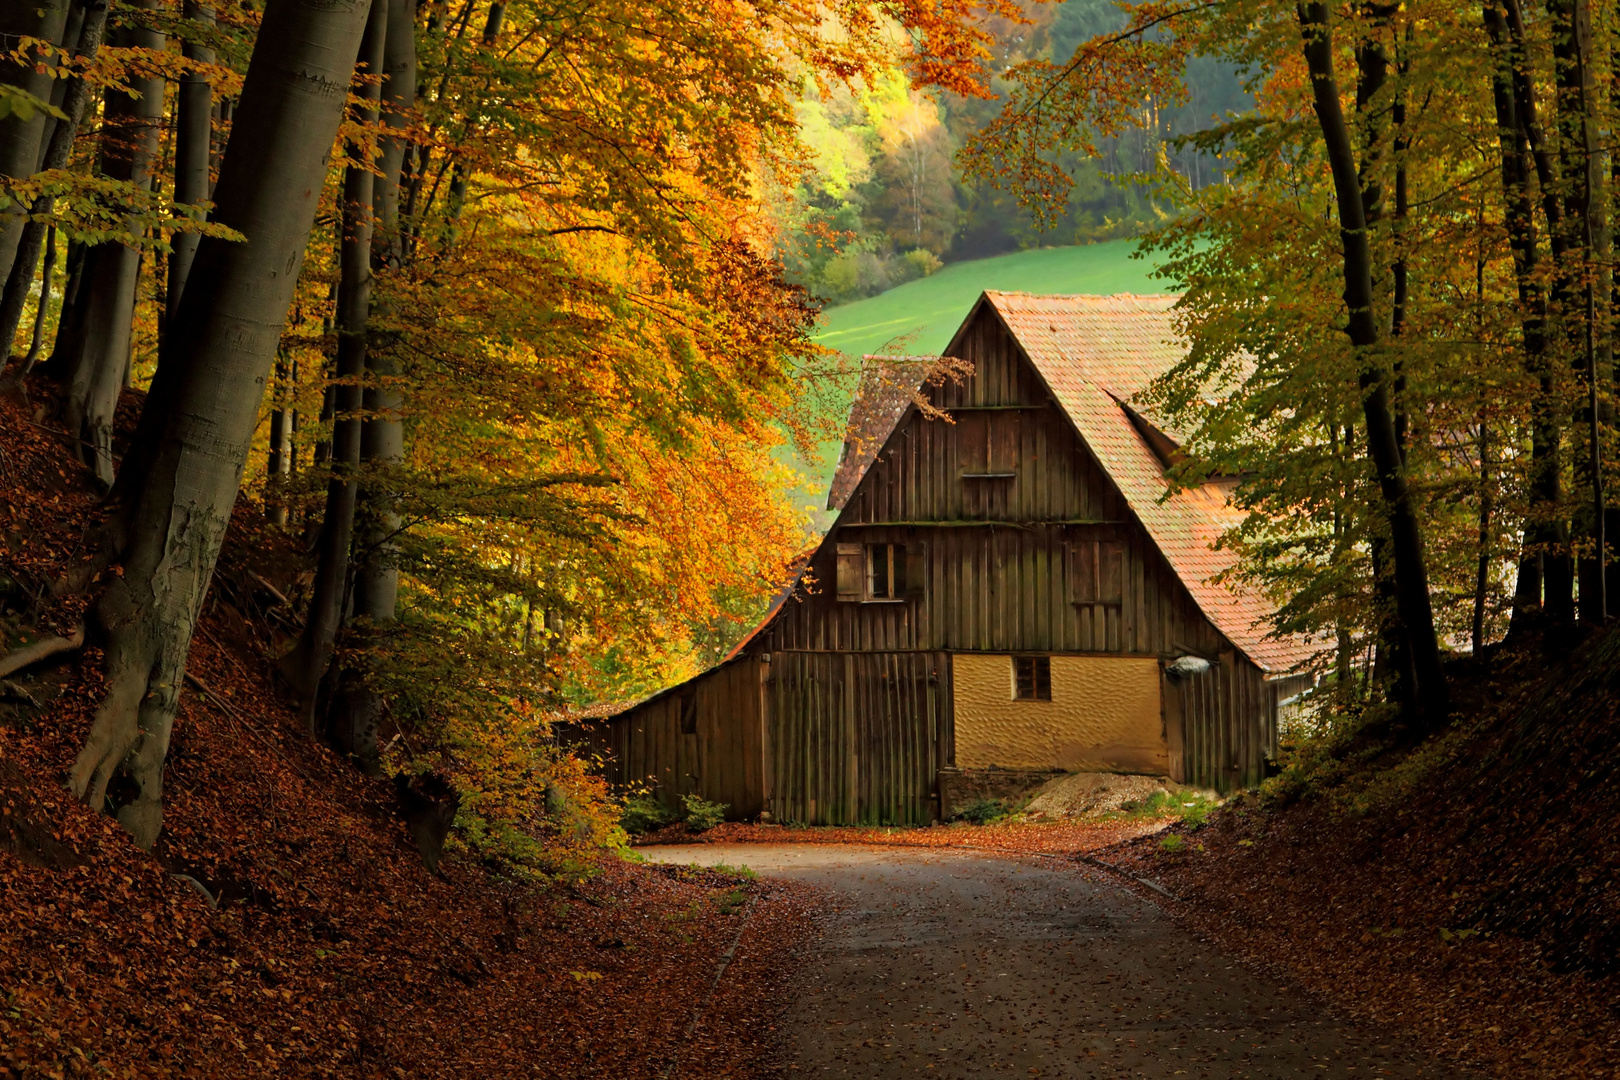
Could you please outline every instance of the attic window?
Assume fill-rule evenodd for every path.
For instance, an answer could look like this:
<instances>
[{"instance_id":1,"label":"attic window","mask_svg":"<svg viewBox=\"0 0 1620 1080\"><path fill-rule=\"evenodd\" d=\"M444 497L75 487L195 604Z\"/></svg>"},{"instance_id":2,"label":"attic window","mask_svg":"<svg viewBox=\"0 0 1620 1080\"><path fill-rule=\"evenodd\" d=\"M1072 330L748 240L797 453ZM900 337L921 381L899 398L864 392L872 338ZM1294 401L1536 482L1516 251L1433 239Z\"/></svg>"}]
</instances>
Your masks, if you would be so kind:
<instances>
[{"instance_id":1,"label":"attic window","mask_svg":"<svg viewBox=\"0 0 1620 1080\"><path fill-rule=\"evenodd\" d=\"M885 543L841 543L837 545L837 596L839 601L870 602L891 602L922 594L926 572L925 546L920 543Z\"/></svg>"},{"instance_id":2,"label":"attic window","mask_svg":"<svg viewBox=\"0 0 1620 1080\"><path fill-rule=\"evenodd\" d=\"M1051 700L1050 656L1014 656L1013 660L1013 676L1014 698L1018 700Z\"/></svg>"},{"instance_id":3,"label":"attic window","mask_svg":"<svg viewBox=\"0 0 1620 1080\"><path fill-rule=\"evenodd\" d=\"M1070 595L1073 603L1116 605L1123 603L1124 547L1119 541L1098 539L1079 539L1070 543Z\"/></svg>"}]
</instances>

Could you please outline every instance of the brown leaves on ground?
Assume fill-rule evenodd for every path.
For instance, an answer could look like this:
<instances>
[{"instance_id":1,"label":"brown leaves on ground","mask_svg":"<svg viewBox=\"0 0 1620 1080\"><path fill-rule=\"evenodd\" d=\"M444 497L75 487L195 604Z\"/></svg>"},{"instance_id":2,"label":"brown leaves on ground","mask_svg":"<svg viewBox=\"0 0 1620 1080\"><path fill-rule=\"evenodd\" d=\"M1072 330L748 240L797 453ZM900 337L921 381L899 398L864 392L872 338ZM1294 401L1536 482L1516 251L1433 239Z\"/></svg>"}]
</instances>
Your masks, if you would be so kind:
<instances>
[{"instance_id":1,"label":"brown leaves on ground","mask_svg":"<svg viewBox=\"0 0 1620 1080\"><path fill-rule=\"evenodd\" d=\"M795 843L954 848L1015 854L1048 854L1067 855L1089 852L1162 830L1164 821L1140 820L1082 821L1059 824L1012 824L977 826L962 822L928 828L867 826L793 827L729 822L701 833L691 833L684 824L676 824L637 839L637 845L672 844Z\"/></svg>"},{"instance_id":2,"label":"brown leaves on ground","mask_svg":"<svg viewBox=\"0 0 1620 1080\"><path fill-rule=\"evenodd\" d=\"M1102 855L1130 873L1160 882L1179 898L1174 902L1145 893L1233 952L1377 1026L1400 1032L1435 1052L1504 1080L1596 1079L1620 1076L1620 979L1556 972L1540 948L1525 939L1457 925L1452 893L1437 870L1446 855L1436 832L1417 830L1394 836L1314 804L1282 812L1262 811L1251 804L1223 809L1209 827L1187 835L1181 851L1167 854L1157 838L1136 841Z\"/></svg>"},{"instance_id":3,"label":"brown leaves on ground","mask_svg":"<svg viewBox=\"0 0 1620 1080\"><path fill-rule=\"evenodd\" d=\"M713 875L670 874L609 859L595 877L538 885L494 878L482 867L451 859L430 876L409 844L388 785L367 780L308 737L271 691L266 660L244 645L251 629L216 589L187 666L210 693L185 687L166 778L167 828L152 856L134 849L118 825L70 799L61 779L88 727L101 685L100 658L92 648L13 678L38 704L12 694L0 712L0 1077L567 1077L659 1077L676 1061L676 1077L764 1075L782 971L809 927L807 890ZM94 497L54 433L32 426L18 402L0 400L0 570L24 592L17 611L81 558ZM68 631L81 611L45 606L32 633ZM720 959L735 943L738 949L720 985L714 983ZM22 630L14 617L4 627L9 648Z\"/></svg>"}]
</instances>

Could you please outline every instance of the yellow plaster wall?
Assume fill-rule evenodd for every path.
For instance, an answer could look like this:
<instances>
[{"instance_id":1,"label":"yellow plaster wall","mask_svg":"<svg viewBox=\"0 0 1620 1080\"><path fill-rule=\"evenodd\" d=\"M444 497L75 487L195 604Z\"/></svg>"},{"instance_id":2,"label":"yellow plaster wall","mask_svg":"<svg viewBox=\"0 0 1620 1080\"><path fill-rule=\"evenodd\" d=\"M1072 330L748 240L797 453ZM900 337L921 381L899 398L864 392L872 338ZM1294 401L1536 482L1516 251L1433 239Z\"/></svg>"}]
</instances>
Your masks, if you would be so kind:
<instances>
[{"instance_id":1,"label":"yellow plaster wall","mask_svg":"<svg viewBox=\"0 0 1620 1080\"><path fill-rule=\"evenodd\" d=\"M1161 717L1159 664L1155 658L1080 656L1051 656L1051 701L1014 700L1013 667L1010 655L954 654L952 663L956 761L958 768L1056 768L1074 771L1114 771L1167 774L1168 754Z\"/></svg>"}]
</instances>

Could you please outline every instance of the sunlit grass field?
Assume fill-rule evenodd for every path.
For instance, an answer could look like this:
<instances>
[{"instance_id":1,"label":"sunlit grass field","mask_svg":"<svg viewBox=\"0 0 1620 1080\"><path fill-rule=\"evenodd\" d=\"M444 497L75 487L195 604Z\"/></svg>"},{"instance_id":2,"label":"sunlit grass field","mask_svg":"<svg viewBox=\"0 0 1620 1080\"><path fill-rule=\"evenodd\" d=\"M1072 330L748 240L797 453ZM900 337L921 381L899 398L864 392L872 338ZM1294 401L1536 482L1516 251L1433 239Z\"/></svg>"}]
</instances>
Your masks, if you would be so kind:
<instances>
[{"instance_id":1,"label":"sunlit grass field","mask_svg":"<svg viewBox=\"0 0 1620 1080\"><path fill-rule=\"evenodd\" d=\"M997 257L951 264L929 277L910 282L873 297L831 308L824 312L818 343L855 356L882 351L930 354L944 348L976 299L985 289L1042 293L1160 293L1168 290L1168 283L1152 278L1154 267L1148 260L1133 258L1134 241L1115 241L1090 245L1030 250Z\"/></svg>"}]
</instances>

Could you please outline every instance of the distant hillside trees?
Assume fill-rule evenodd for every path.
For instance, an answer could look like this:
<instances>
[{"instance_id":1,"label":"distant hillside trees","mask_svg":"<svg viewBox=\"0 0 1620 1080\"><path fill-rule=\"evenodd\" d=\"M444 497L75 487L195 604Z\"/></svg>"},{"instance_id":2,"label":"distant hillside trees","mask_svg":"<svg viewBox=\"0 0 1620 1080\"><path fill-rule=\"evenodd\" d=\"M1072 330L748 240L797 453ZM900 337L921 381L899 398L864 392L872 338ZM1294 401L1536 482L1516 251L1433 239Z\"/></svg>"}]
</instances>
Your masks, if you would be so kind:
<instances>
[{"instance_id":1,"label":"distant hillside trees","mask_svg":"<svg viewBox=\"0 0 1620 1080\"><path fill-rule=\"evenodd\" d=\"M996 185L964 174L957 155L1001 109L1000 99L912 88L896 66L876 75L866 87L826 89L806 80L797 106L810 152L804 176L775 202L779 244L792 279L834 304L875 293L925 274L937 263L989 256L1029 247L1072 244L1134 236L1162 224L1176 202L1137 182L1158 170L1161 159L1194 190L1222 180L1226 169L1219 156L1188 137L1253 104L1231 62L1195 55L1186 63L1186 100L1146 97L1137 106L1137 123L1098 141L1096 156L1055 148L1052 158L1074 181L1061 200L1036 212ZM1084 39L1124 28L1128 16L1111 0L1067 0L1059 5L1025 5L1024 20L994 20L991 66L1001 72L1027 60L1069 56ZM1007 84L996 80L992 88L1005 93Z\"/></svg>"}]
</instances>

